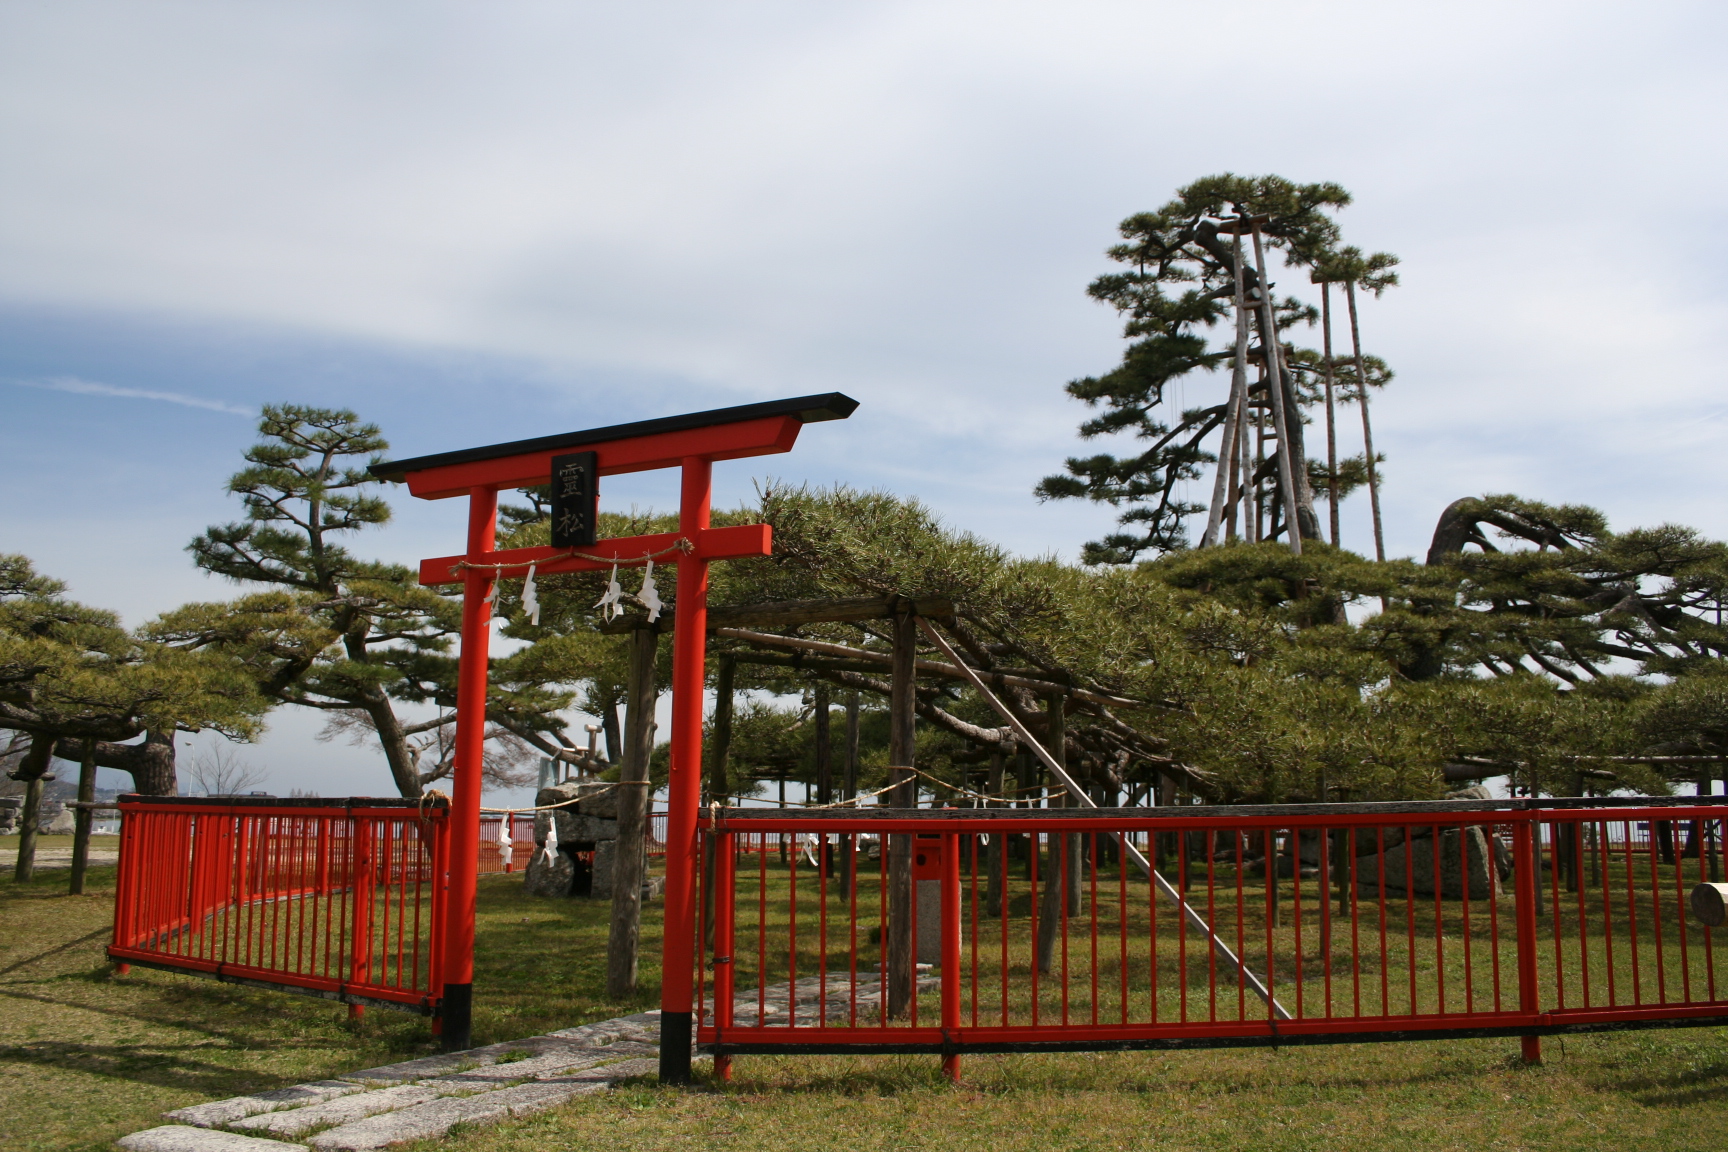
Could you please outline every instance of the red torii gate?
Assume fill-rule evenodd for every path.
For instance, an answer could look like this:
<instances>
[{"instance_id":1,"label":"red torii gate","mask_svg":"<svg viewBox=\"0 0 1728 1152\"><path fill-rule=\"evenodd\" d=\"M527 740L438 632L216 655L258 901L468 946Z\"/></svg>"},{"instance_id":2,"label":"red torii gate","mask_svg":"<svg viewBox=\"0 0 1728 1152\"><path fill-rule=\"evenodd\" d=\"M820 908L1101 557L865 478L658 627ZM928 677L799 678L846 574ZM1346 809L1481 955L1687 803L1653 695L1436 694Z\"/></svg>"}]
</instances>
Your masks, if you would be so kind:
<instances>
[{"instance_id":1,"label":"red torii gate","mask_svg":"<svg viewBox=\"0 0 1728 1152\"><path fill-rule=\"evenodd\" d=\"M422 499L470 498L466 552L421 562L419 580L424 585L464 584L448 875L445 879L445 980L441 1003L443 1047L455 1051L470 1047L475 902L492 586L501 574L570 572L641 563L647 556L681 547L661 557L661 563L678 565L662 972L660 1076L663 1083L687 1083L690 1073L695 952L694 901L704 690L708 566L711 561L771 554L771 530L765 524L710 528L712 462L790 451L805 423L847 418L858 402L838 392L702 412L376 464L369 471L380 479L407 483L411 494ZM678 531L670 533L600 540L573 556L569 546L494 550L498 491L549 483L554 456L592 451L598 476L673 467L682 469Z\"/></svg>"}]
</instances>

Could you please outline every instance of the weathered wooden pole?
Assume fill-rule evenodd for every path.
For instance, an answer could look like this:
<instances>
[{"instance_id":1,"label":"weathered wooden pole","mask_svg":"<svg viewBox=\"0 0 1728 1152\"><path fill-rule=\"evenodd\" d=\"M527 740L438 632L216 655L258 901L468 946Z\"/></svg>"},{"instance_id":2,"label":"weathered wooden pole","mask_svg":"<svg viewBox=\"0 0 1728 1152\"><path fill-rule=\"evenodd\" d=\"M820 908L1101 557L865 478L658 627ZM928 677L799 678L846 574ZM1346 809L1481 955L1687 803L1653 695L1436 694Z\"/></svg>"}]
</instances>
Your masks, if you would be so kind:
<instances>
[{"instance_id":1,"label":"weathered wooden pole","mask_svg":"<svg viewBox=\"0 0 1728 1152\"><path fill-rule=\"evenodd\" d=\"M624 746L617 789L617 837L607 961L607 991L614 1001L624 1000L636 994L641 916L641 895L646 864L650 764L657 698L656 669L659 635L653 624L645 622L630 634Z\"/></svg>"},{"instance_id":2,"label":"weathered wooden pole","mask_svg":"<svg viewBox=\"0 0 1728 1152\"><path fill-rule=\"evenodd\" d=\"M12 777L25 783L24 803L20 815L18 855L16 859L14 877L16 883L28 883L33 877L36 845L46 770L51 760L53 739L50 735L32 734L31 744Z\"/></svg>"},{"instance_id":3,"label":"weathered wooden pole","mask_svg":"<svg viewBox=\"0 0 1728 1152\"><path fill-rule=\"evenodd\" d=\"M1294 555L1301 555L1300 507L1301 502L1294 456L1294 439L1292 424L1297 415L1289 412L1284 391L1280 339L1276 326L1275 306L1271 294L1259 224L1255 222L1251 227L1261 295L1260 324L1272 413L1277 440L1279 491L1287 543Z\"/></svg>"},{"instance_id":4,"label":"weathered wooden pole","mask_svg":"<svg viewBox=\"0 0 1728 1152\"><path fill-rule=\"evenodd\" d=\"M1334 372L1330 307L1330 281L1322 281L1322 312L1325 410L1327 445L1330 543L1335 547L1340 546L1340 518L1335 410Z\"/></svg>"},{"instance_id":5,"label":"weathered wooden pole","mask_svg":"<svg viewBox=\"0 0 1728 1152\"><path fill-rule=\"evenodd\" d=\"M69 894L80 895L84 893L90 839L94 814L89 805L94 803L97 769L95 761L95 740L84 739L77 798L81 805L75 809L75 828Z\"/></svg>"},{"instance_id":6,"label":"weathered wooden pole","mask_svg":"<svg viewBox=\"0 0 1728 1152\"><path fill-rule=\"evenodd\" d=\"M1360 341L1358 316L1354 280L1346 280L1345 284L1353 345L1353 355L1364 434L1365 456L1377 561L1385 561L1385 553L1376 461L1372 438L1367 381Z\"/></svg>"},{"instance_id":7,"label":"weathered wooden pole","mask_svg":"<svg viewBox=\"0 0 1728 1152\"><path fill-rule=\"evenodd\" d=\"M1078 861L1073 858L1072 847L1064 854L1064 841L1074 838L1052 832L1048 837L1047 863L1040 869L1039 931L1037 945L1037 961L1040 972L1049 973L1055 947L1060 932L1066 895L1070 882L1078 879ZM1053 695L1046 699L1046 729L1043 744L1055 763L1065 769L1065 696ZM1050 797L1051 807L1066 806L1066 795L1058 783L1058 790Z\"/></svg>"},{"instance_id":8,"label":"weathered wooden pole","mask_svg":"<svg viewBox=\"0 0 1728 1152\"><path fill-rule=\"evenodd\" d=\"M917 618L907 610L893 617L890 710L889 781L895 788L884 796L890 807L909 808L913 806L916 701L915 666ZM915 895L911 870L911 837L897 833L888 837L890 902L887 949L889 1017L894 1020L908 1015L915 992L913 922Z\"/></svg>"},{"instance_id":9,"label":"weathered wooden pole","mask_svg":"<svg viewBox=\"0 0 1728 1152\"><path fill-rule=\"evenodd\" d=\"M1234 285L1234 305L1236 332L1231 385L1208 519L1201 546L1210 547L1217 543L1219 527L1227 508L1233 524L1228 535L1233 536L1235 497L1231 480L1234 473L1239 426L1247 410L1247 357L1248 329L1239 232L1235 238Z\"/></svg>"},{"instance_id":10,"label":"weathered wooden pole","mask_svg":"<svg viewBox=\"0 0 1728 1152\"><path fill-rule=\"evenodd\" d=\"M832 773L832 741L830 707L830 690L827 682L818 682L814 689L814 719L816 803L824 808L833 802ZM821 874L830 875L833 855L828 836L823 833L817 855Z\"/></svg>"},{"instance_id":11,"label":"weathered wooden pole","mask_svg":"<svg viewBox=\"0 0 1728 1152\"><path fill-rule=\"evenodd\" d=\"M707 800L724 802L729 796L727 765L733 729L735 662L730 654L721 654L717 660L716 695L707 794Z\"/></svg>"},{"instance_id":12,"label":"weathered wooden pole","mask_svg":"<svg viewBox=\"0 0 1728 1152\"><path fill-rule=\"evenodd\" d=\"M841 801L851 801L856 798L859 761L860 723L860 693L854 689L847 694L845 706L845 742ZM839 874L840 896L849 896L855 875L855 838L850 835L842 835L838 847L843 864Z\"/></svg>"},{"instance_id":13,"label":"weathered wooden pole","mask_svg":"<svg viewBox=\"0 0 1728 1152\"><path fill-rule=\"evenodd\" d=\"M986 916L997 917L1002 916L1003 890L1006 867L1007 841L1001 833L992 834L986 849ZM1004 792L1005 756L999 746L991 752L985 791L990 797L1001 797ZM1002 799L986 800L986 806L996 808L1007 806Z\"/></svg>"},{"instance_id":14,"label":"weathered wooden pole","mask_svg":"<svg viewBox=\"0 0 1728 1152\"><path fill-rule=\"evenodd\" d=\"M735 660L730 653L718 656L716 680L716 697L705 799L706 803L725 803L729 797L729 789L727 763L733 728ZM704 882L702 899L703 937L705 944L712 944L715 916L713 884ZM705 838L702 859L703 876L715 876L714 838Z\"/></svg>"}]
</instances>

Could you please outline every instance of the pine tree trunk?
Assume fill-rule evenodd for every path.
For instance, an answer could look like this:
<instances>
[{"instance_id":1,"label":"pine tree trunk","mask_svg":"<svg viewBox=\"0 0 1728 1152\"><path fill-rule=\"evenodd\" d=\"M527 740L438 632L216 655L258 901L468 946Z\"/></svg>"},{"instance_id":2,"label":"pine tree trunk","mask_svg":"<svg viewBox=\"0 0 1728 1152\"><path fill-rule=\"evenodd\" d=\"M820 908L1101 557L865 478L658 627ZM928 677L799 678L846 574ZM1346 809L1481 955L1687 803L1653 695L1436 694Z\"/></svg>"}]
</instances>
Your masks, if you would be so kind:
<instances>
[{"instance_id":1,"label":"pine tree trunk","mask_svg":"<svg viewBox=\"0 0 1728 1152\"><path fill-rule=\"evenodd\" d=\"M649 765L653 740L655 708L658 696L655 680L658 634L651 625L634 629L630 635L625 744L618 785L616 857L607 958L607 994L615 1001L627 1000L636 993L641 913L641 890L645 873L649 791Z\"/></svg>"},{"instance_id":2,"label":"pine tree trunk","mask_svg":"<svg viewBox=\"0 0 1728 1152\"><path fill-rule=\"evenodd\" d=\"M52 759L53 737L34 733L29 749L11 777L25 783L26 788L21 817L19 843L14 875L15 883L21 884L29 882L33 876L38 828L45 776Z\"/></svg>"}]
</instances>

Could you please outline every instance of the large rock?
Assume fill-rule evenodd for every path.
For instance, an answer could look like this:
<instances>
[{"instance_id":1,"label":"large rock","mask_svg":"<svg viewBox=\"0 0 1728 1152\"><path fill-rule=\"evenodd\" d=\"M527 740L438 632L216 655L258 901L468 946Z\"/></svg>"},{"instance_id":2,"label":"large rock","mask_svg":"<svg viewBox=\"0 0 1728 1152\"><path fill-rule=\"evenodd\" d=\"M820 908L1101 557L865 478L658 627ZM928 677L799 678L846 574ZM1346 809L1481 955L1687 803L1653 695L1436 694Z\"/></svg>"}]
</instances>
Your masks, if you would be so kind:
<instances>
[{"instance_id":1,"label":"large rock","mask_svg":"<svg viewBox=\"0 0 1728 1152\"><path fill-rule=\"evenodd\" d=\"M542 845L538 845L525 872L524 891L528 896L567 897L571 895L576 875L576 865L570 855L562 850L556 851L552 861L547 861Z\"/></svg>"},{"instance_id":2,"label":"large rock","mask_svg":"<svg viewBox=\"0 0 1728 1152\"><path fill-rule=\"evenodd\" d=\"M76 830L76 819L74 810L67 808L63 808L43 825L41 830L44 834L53 835L72 835Z\"/></svg>"},{"instance_id":3,"label":"large rock","mask_svg":"<svg viewBox=\"0 0 1728 1152\"><path fill-rule=\"evenodd\" d=\"M1498 896L1500 876L1492 846L1480 827L1442 830L1438 847L1439 894L1444 898L1460 899L1464 894L1467 876L1470 899L1485 899ZM1436 848L1431 831L1424 829L1407 842L1400 829L1397 844L1389 844L1384 854L1384 878L1388 900L1410 893L1431 897L1435 894ZM1375 855L1371 853L1356 859L1356 873L1359 891L1378 894L1381 876ZM1390 829L1385 839L1394 839Z\"/></svg>"}]
</instances>

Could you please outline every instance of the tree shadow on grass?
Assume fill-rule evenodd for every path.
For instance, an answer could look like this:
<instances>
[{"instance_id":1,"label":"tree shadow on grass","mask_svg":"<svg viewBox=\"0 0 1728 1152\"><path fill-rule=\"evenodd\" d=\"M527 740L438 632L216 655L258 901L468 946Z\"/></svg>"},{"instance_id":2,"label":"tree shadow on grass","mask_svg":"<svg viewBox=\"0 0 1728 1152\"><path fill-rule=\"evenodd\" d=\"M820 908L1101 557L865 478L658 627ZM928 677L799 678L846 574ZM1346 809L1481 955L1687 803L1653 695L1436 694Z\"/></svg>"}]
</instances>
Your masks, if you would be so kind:
<instances>
[{"instance_id":1,"label":"tree shadow on grass","mask_svg":"<svg viewBox=\"0 0 1728 1152\"><path fill-rule=\"evenodd\" d=\"M165 1047L148 1043L105 1045L46 1041L0 1047L0 1062L34 1065L212 1095L229 1091L241 1080L248 1089L280 1087L298 1081L294 1078L274 1076L182 1056Z\"/></svg>"}]
</instances>

